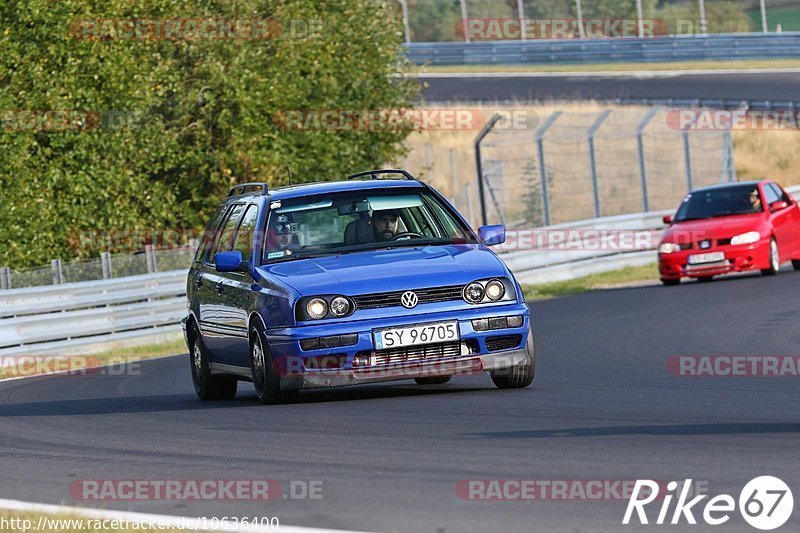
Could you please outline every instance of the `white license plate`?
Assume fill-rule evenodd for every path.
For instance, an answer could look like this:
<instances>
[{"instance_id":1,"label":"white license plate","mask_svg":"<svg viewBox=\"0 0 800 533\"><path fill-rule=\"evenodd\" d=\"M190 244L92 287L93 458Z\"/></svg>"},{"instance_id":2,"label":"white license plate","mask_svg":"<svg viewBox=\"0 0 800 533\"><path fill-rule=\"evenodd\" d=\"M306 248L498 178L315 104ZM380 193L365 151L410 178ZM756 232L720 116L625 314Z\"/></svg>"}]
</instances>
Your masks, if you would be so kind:
<instances>
[{"instance_id":1,"label":"white license plate","mask_svg":"<svg viewBox=\"0 0 800 533\"><path fill-rule=\"evenodd\" d=\"M725 259L724 252L712 252L708 253L688 255L688 263L692 265L722 261Z\"/></svg>"},{"instance_id":2,"label":"white license plate","mask_svg":"<svg viewBox=\"0 0 800 533\"><path fill-rule=\"evenodd\" d=\"M373 340L377 350L427 344L455 341L460 339L458 321L448 321L377 330L373 331Z\"/></svg>"}]
</instances>

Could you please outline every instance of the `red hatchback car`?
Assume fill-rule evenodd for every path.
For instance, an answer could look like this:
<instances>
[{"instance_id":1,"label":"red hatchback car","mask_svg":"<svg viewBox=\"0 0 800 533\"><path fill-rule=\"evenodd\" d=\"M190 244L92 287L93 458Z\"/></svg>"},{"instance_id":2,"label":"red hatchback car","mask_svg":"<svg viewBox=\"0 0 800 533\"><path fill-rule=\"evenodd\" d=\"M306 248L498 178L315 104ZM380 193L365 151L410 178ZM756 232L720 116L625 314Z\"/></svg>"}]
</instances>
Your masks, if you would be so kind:
<instances>
[{"instance_id":1,"label":"red hatchback car","mask_svg":"<svg viewBox=\"0 0 800 533\"><path fill-rule=\"evenodd\" d=\"M702 281L709 281L716 275L758 269L765 275L775 275L783 262L791 260L795 270L800 270L800 209L797 202L776 183L763 180L719 185L692 191L683 200L674 217L664 216L664 222L670 225L665 231L658 252L660 277L664 285L677 285L682 277L698 278Z\"/></svg>"}]
</instances>

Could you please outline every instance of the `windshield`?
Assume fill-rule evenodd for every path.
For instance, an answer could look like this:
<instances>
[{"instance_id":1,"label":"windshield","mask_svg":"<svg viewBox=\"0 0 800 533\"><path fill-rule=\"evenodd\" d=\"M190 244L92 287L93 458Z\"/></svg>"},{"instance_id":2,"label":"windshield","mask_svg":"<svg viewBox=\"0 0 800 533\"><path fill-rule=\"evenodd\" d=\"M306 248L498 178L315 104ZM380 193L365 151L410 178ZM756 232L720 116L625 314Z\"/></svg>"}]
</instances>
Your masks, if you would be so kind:
<instances>
[{"instance_id":1,"label":"windshield","mask_svg":"<svg viewBox=\"0 0 800 533\"><path fill-rule=\"evenodd\" d=\"M685 197L678 210L675 217L674 222L703 219L731 215L739 215L756 213L763 211L757 185L741 185L736 186L698 191L690 193Z\"/></svg>"},{"instance_id":2,"label":"windshield","mask_svg":"<svg viewBox=\"0 0 800 533\"><path fill-rule=\"evenodd\" d=\"M393 247L454 243L476 243L472 232L440 201L431 193L417 189L393 189L350 192L320 197L308 197L272 202L267 227L264 260L274 262L317 256Z\"/></svg>"}]
</instances>

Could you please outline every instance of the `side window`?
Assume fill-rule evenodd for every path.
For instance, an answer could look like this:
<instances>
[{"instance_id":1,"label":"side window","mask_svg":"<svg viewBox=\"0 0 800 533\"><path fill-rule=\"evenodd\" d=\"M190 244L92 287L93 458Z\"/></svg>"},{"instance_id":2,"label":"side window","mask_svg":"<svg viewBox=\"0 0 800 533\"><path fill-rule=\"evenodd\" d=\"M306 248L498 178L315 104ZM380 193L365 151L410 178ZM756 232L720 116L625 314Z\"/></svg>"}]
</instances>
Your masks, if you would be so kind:
<instances>
[{"instance_id":1,"label":"side window","mask_svg":"<svg viewBox=\"0 0 800 533\"><path fill-rule=\"evenodd\" d=\"M216 239L217 233L216 233L225 212L225 206L221 205L214 211L202 237L200 246L199 246L194 259L195 262L202 262L206 261L208 254L211 250L212 246Z\"/></svg>"},{"instance_id":2,"label":"side window","mask_svg":"<svg viewBox=\"0 0 800 533\"><path fill-rule=\"evenodd\" d=\"M240 220L245 207L242 203L234 206L227 218L222 228L218 233L217 241L210 255L212 259L214 254L231 250L234 234Z\"/></svg>"},{"instance_id":3,"label":"side window","mask_svg":"<svg viewBox=\"0 0 800 533\"><path fill-rule=\"evenodd\" d=\"M790 196L784 191L775 183L770 183L770 185L776 192L779 196L779 199L787 202L790 206L793 202Z\"/></svg>"},{"instance_id":4,"label":"side window","mask_svg":"<svg viewBox=\"0 0 800 533\"><path fill-rule=\"evenodd\" d=\"M764 190L767 206L768 206L774 202L778 201L780 198L780 194L776 190L772 184L766 184Z\"/></svg>"},{"instance_id":5,"label":"side window","mask_svg":"<svg viewBox=\"0 0 800 533\"><path fill-rule=\"evenodd\" d=\"M456 224L452 216L448 215L443 206L440 205L439 202L433 201L426 198L426 205L428 205L434 213L439 222L443 225L443 229L447 237L453 239L462 239L467 237Z\"/></svg>"},{"instance_id":6,"label":"side window","mask_svg":"<svg viewBox=\"0 0 800 533\"><path fill-rule=\"evenodd\" d=\"M241 251L243 259L249 259L252 252L253 239L256 227L256 223L258 214L258 206L250 204L245 212L234 239L233 251Z\"/></svg>"}]
</instances>

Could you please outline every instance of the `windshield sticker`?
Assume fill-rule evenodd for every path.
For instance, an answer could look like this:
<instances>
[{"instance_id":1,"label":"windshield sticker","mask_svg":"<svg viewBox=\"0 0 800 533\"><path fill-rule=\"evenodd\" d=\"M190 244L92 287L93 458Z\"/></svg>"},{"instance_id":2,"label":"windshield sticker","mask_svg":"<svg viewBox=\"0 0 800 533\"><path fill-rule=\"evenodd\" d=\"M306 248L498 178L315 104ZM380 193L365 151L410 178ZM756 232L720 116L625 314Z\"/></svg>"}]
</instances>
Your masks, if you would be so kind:
<instances>
[{"instance_id":1,"label":"windshield sticker","mask_svg":"<svg viewBox=\"0 0 800 533\"><path fill-rule=\"evenodd\" d=\"M276 251L278 252L273 252L269 253L267 258L270 259L279 258L284 256L286 252L282 251Z\"/></svg>"},{"instance_id":2,"label":"windshield sticker","mask_svg":"<svg viewBox=\"0 0 800 533\"><path fill-rule=\"evenodd\" d=\"M277 209L281 207L281 201L275 201L270 203L270 209Z\"/></svg>"}]
</instances>

